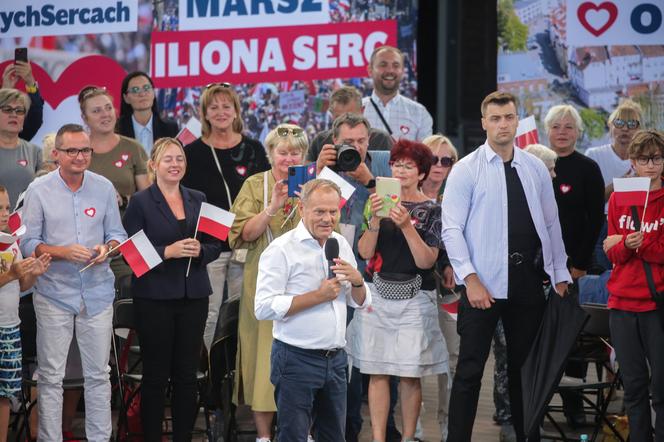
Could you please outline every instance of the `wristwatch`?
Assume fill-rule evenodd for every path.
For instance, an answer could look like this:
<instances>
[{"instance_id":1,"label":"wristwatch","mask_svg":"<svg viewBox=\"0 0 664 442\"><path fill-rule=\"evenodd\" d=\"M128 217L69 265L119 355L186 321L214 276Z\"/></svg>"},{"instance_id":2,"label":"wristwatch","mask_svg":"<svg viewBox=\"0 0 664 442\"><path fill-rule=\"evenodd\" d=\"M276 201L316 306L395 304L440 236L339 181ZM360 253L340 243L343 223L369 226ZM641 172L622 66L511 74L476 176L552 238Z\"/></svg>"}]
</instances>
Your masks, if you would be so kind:
<instances>
[{"instance_id":1,"label":"wristwatch","mask_svg":"<svg viewBox=\"0 0 664 442\"><path fill-rule=\"evenodd\" d=\"M376 180L373 178L369 180L365 186L365 188L370 189L372 189L376 187Z\"/></svg>"}]
</instances>

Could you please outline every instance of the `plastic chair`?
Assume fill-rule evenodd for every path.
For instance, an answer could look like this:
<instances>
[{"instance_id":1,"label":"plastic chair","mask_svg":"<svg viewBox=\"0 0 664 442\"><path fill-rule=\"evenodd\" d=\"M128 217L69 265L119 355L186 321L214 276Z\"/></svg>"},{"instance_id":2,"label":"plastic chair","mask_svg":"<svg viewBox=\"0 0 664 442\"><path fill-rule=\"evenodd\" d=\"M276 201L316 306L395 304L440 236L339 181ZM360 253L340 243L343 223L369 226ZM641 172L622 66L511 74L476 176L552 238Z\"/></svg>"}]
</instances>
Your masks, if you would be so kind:
<instances>
[{"instance_id":1,"label":"plastic chair","mask_svg":"<svg viewBox=\"0 0 664 442\"><path fill-rule=\"evenodd\" d=\"M563 377L556 390L557 393L574 392L581 394L584 404L584 413L594 417L593 431L589 441L595 441L600 433L603 423L607 425L619 441L625 441L607 415L607 409L611 398L620 384L620 372L613 366L606 343L610 340L609 319L609 311L605 305L597 304L582 304L581 306L590 316L584 328L577 339L577 349L570 358L579 360L595 366L597 381ZM562 406L549 404L545 417L549 420L560 435L543 435L543 437L552 440L579 440L568 437L560 424L553 419L552 413L563 413ZM605 370L610 376L604 376Z\"/></svg>"}]
</instances>

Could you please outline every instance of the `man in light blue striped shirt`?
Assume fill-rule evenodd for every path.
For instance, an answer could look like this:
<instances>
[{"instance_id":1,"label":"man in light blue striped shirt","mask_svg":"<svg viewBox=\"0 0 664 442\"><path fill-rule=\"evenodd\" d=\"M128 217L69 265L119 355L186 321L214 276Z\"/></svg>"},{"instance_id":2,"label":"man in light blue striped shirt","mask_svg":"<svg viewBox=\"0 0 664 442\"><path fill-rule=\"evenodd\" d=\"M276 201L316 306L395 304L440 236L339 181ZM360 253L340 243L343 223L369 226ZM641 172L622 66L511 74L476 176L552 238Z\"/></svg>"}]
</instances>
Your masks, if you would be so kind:
<instances>
[{"instance_id":1,"label":"man in light blue striped shirt","mask_svg":"<svg viewBox=\"0 0 664 442\"><path fill-rule=\"evenodd\" d=\"M89 441L108 441L111 436L111 393L108 362L110 351L112 327L112 304L114 297L114 277L107 258L107 252L127 238L122 225L114 188L109 180L88 170L92 154L89 137L80 125L65 125L57 132L55 144L55 158L59 164L58 169L34 181L26 192L23 215L27 231L21 244L24 255L49 253L54 258L48 271L37 279L34 295L34 304L37 320L39 440L62 440L62 384L68 351L75 326L83 369L86 416L86 434ZM78 272L89 263L95 264L84 272Z\"/></svg>"},{"instance_id":2,"label":"man in light blue striped shirt","mask_svg":"<svg viewBox=\"0 0 664 442\"><path fill-rule=\"evenodd\" d=\"M487 134L487 142L455 165L447 181L442 206L442 236L458 283L466 285L459 309L458 326L461 340L459 358L451 395L448 442L470 441L484 367L498 319L502 319L506 334L509 384L513 423L519 441L524 440L520 368L525 360L540 325L545 305L543 279L551 280L559 296L564 296L571 278L566 265L567 258L564 247L551 178L545 165L538 158L515 147L514 140L518 123L515 97L508 93L494 92L486 97L482 104L482 125ZM538 433L529 435L528 441L539 441Z\"/></svg>"}]
</instances>

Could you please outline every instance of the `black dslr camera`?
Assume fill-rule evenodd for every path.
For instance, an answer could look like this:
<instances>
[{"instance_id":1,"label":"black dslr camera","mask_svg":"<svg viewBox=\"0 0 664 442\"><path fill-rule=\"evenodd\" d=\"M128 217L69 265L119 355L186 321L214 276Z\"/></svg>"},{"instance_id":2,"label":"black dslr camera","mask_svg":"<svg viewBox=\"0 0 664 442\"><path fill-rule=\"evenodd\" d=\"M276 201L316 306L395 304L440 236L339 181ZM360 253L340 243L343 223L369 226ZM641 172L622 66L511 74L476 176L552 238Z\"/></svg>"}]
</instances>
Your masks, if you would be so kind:
<instances>
[{"instance_id":1,"label":"black dslr camera","mask_svg":"<svg viewBox=\"0 0 664 442\"><path fill-rule=\"evenodd\" d=\"M331 169L337 172L349 172L357 169L362 161L359 153L353 146L345 144L338 144L333 146L335 147L337 156L335 166Z\"/></svg>"}]
</instances>

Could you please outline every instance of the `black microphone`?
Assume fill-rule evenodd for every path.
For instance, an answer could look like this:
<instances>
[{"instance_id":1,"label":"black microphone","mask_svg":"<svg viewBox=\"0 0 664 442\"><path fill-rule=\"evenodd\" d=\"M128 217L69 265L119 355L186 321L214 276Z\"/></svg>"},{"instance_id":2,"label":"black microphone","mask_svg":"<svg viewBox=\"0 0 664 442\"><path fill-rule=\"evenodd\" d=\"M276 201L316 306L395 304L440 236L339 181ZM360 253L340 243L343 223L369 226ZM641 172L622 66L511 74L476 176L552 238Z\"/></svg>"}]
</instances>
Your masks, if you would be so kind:
<instances>
[{"instance_id":1,"label":"black microphone","mask_svg":"<svg viewBox=\"0 0 664 442\"><path fill-rule=\"evenodd\" d=\"M333 260L339 257L339 245L337 239L331 237L326 240L325 246L325 255L328 262L328 278L332 278L336 276L330 267L335 264Z\"/></svg>"}]
</instances>

